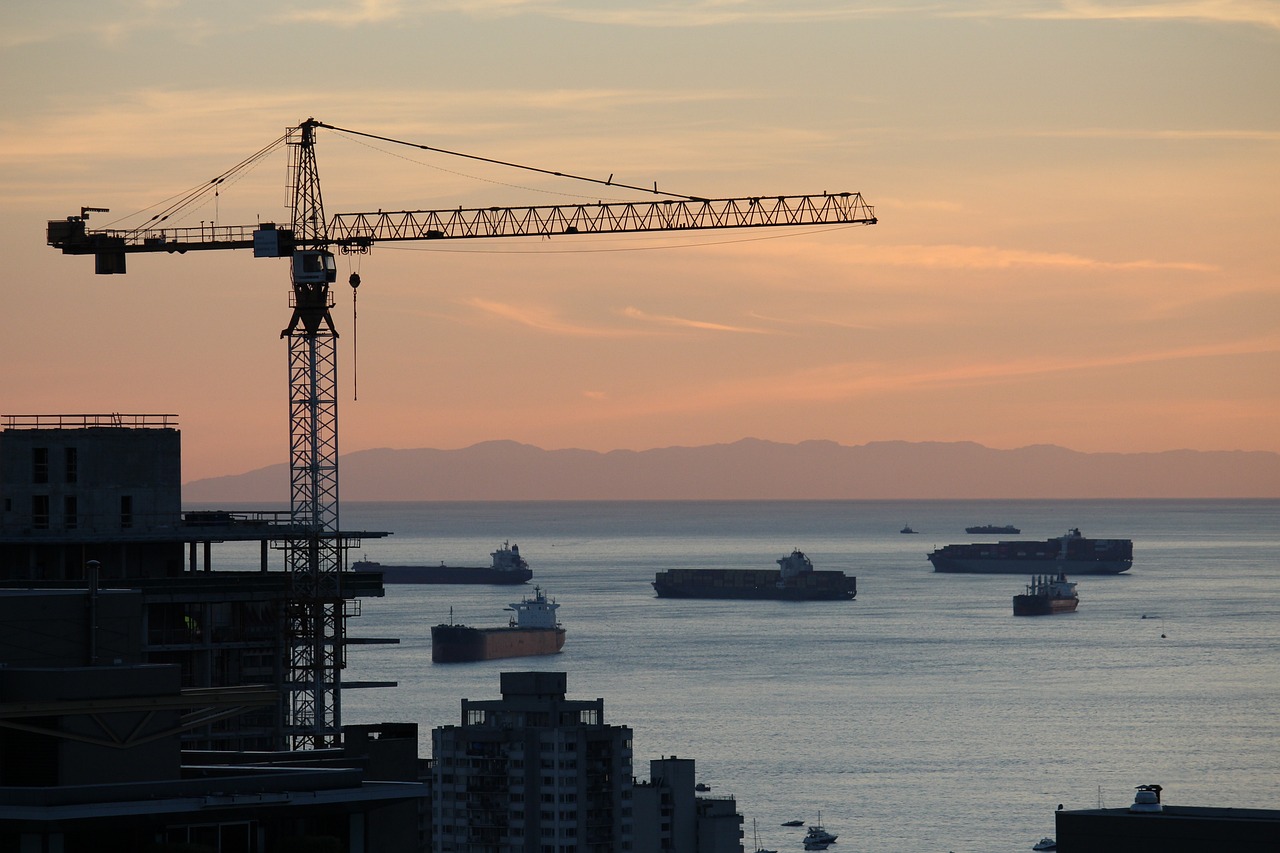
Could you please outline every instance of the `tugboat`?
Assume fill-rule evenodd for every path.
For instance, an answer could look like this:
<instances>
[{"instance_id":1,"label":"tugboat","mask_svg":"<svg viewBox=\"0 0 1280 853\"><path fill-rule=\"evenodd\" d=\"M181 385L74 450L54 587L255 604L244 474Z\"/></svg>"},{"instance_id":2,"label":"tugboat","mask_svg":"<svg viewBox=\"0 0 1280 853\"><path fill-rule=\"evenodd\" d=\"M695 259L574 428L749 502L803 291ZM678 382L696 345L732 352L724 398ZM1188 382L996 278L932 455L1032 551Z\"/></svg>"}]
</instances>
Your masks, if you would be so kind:
<instances>
[{"instance_id":1,"label":"tugboat","mask_svg":"<svg viewBox=\"0 0 1280 853\"><path fill-rule=\"evenodd\" d=\"M1055 576L1034 576L1026 588L1026 593L1013 596L1013 612L1015 616L1031 616L1073 612L1077 609L1079 599L1075 589L1077 585L1073 582L1068 582L1064 574L1060 572Z\"/></svg>"},{"instance_id":2,"label":"tugboat","mask_svg":"<svg viewBox=\"0 0 1280 853\"><path fill-rule=\"evenodd\" d=\"M565 643L566 632L556 618L556 611L560 605L547 597L540 587L535 587L533 597L528 597L505 608L514 612L507 627L478 628L449 623L433 626L431 630L432 644L432 662L437 663L470 662L524 656L533 656L559 653Z\"/></svg>"}]
</instances>

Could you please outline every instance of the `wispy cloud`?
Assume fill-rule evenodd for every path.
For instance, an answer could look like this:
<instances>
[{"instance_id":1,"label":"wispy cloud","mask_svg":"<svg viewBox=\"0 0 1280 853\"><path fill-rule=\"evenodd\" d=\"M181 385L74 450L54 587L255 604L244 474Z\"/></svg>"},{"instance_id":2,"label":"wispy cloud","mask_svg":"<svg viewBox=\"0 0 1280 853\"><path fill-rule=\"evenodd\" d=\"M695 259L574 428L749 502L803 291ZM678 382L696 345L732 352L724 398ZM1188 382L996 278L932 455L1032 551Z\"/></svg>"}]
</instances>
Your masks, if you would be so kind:
<instances>
[{"instance_id":1,"label":"wispy cloud","mask_svg":"<svg viewBox=\"0 0 1280 853\"><path fill-rule=\"evenodd\" d=\"M635 332L623 329L578 324L568 321L557 314L539 306L527 305L517 305L476 297L465 300L465 304L485 314L543 332L578 337L623 337L635 334Z\"/></svg>"},{"instance_id":2,"label":"wispy cloud","mask_svg":"<svg viewBox=\"0 0 1280 853\"><path fill-rule=\"evenodd\" d=\"M767 330L742 326L738 326L680 317L656 315L650 314L634 307L627 307L623 312L625 316L644 323L670 327L687 328L701 330L749 334L770 334Z\"/></svg>"},{"instance_id":3,"label":"wispy cloud","mask_svg":"<svg viewBox=\"0 0 1280 853\"><path fill-rule=\"evenodd\" d=\"M1041 4L1044 8L1017 11L1017 7L1029 4L1012 4L1013 16L1036 19L1120 21L1184 21L1251 25L1280 30L1280 5L1272 0L1176 0L1172 2L1127 2L1112 0L1104 3L1085 0L1064 0L1064 2Z\"/></svg>"},{"instance_id":4,"label":"wispy cloud","mask_svg":"<svg viewBox=\"0 0 1280 853\"><path fill-rule=\"evenodd\" d=\"M1100 258L1066 252L1051 252L995 246L949 244L829 245L805 242L804 251L813 259L828 255L833 264L862 266L875 264L894 267L970 270L1051 269L1090 271L1172 271L1207 273L1220 271L1215 265L1195 261L1150 259L1132 259L1120 260ZM738 247L740 252L755 250L762 253L775 254L779 251L794 251L794 245L784 245L780 248L771 244L757 243Z\"/></svg>"},{"instance_id":5,"label":"wispy cloud","mask_svg":"<svg viewBox=\"0 0 1280 853\"><path fill-rule=\"evenodd\" d=\"M584 23L649 28L690 28L734 24L821 23L892 17L942 18L951 17L1051 20L1130 21L1180 21L1248 25L1280 30L1280 10L1274 0L1169 0L1165 2L1144 2L1072 0L963 0L951 3L927 2L905 3L873 2L847 2L843 0L795 0L784 4L771 0L702 0L698 2L620 3L609 0L443 0L416 5L414 14L454 13L486 18L532 15ZM347 25L353 20L402 11L402 4L388 0L364 0L300 14L306 19Z\"/></svg>"},{"instance_id":6,"label":"wispy cloud","mask_svg":"<svg viewBox=\"0 0 1280 853\"><path fill-rule=\"evenodd\" d=\"M405 16L405 6L402 0L355 0L355 2L345 2L317 8L312 3L309 8L293 8L280 14L278 19L284 22L306 22L349 27L385 23L397 20Z\"/></svg>"},{"instance_id":7,"label":"wispy cloud","mask_svg":"<svg viewBox=\"0 0 1280 853\"><path fill-rule=\"evenodd\" d=\"M869 362L833 364L763 377L744 377L708 387L699 386L696 393L682 395L667 387L661 399L645 400L639 407L645 410L666 406L673 409L708 410L754 405L761 401L824 402L854 399L881 393L906 393L947 388L970 388L1009 382L1051 378L1067 374L1199 359L1240 356L1267 356L1280 354L1280 337L1212 343L1153 351L1143 351L1087 358L1037 356L1018 360L970 361L933 367L905 369L889 363Z\"/></svg>"}]
</instances>

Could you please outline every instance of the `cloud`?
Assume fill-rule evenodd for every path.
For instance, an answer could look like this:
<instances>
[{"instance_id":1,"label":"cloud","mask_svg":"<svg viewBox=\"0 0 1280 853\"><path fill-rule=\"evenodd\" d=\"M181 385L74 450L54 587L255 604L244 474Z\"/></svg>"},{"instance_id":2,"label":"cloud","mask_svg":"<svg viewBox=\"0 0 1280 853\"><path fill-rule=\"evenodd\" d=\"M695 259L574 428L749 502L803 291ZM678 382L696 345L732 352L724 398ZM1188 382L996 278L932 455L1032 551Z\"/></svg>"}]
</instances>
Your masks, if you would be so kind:
<instances>
[{"instance_id":1,"label":"cloud","mask_svg":"<svg viewBox=\"0 0 1280 853\"><path fill-rule=\"evenodd\" d=\"M405 16L404 4L399 0L357 0L323 8L292 9L280 14L279 20L283 22L300 22L324 24L346 27L385 23L397 20Z\"/></svg>"},{"instance_id":2,"label":"cloud","mask_svg":"<svg viewBox=\"0 0 1280 853\"><path fill-rule=\"evenodd\" d=\"M901 246L861 247L857 249L869 262L899 266L968 269L1055 268L1116 271L1135 270L1172 270L1198 272L1213 272L1217 268L1211 265L1195 262L1142 259L1119 261L1107 260L1060 252L1046 252L988 246L973 246L940 244L928 246Z\"/></svg>"},{"instance_id":3,"label":"cloud","mask_svg":"<svg viewBox=\"0 0 1280 853\"><path fill-rule=\"evenodd\" d=\"M771 334L767 330L731 325L671 316L652 315L633 307L627 307L623 312L625 316L646 323L675 327L748 334Z\"/></svg>"},{"instance_id":4,"label":"cloud","mask_svg":"<svg viewBox=\"0 0 1280 853\"><path fill-rule=\"evenodd\" d=\"M1022 4L1016 4L1011 8L1015 17L1049 20L1134 21L1185 21L1230 24L1245 24L1280 30L1280 6L1272 0L1191 0L1168 2L1121 2L1110 0L1104 3L1081 0L1065 0L1065 2L1045 4L1049 7L1038 10L1017 10Z\"/></svg>"},{"instance_id":5,"label":"cloud","mask_svg":"<svg viewBox=\"0 0 1280 853\"><path fill-rule=\"evenodd\" d=\"M685 394L666 387L662 396L632 403L634 411L709 411L787 401L802 403L840 401L884 393L908 393L931 389L966 388L1059 376L1069 373L1220 357L1274 355L1280 353L1280 337L1203 344L1164 350L1137 352L1088 358L1031 357L1018 361L971 361L921 369L895 369L891 363L867 362L832 364L768 376L743 377L711 386L701 385Z\"/></svg>"},{"instance_id":6,"label":"cloud","mask_svg":"<svg viewBox=\"0 0 1280 853\"><path fill-rule=\"evenodd\" d=\"M579 337L625 337L635 333L626 330L574 324L541 307L525 305L521 306L475 297L465 300L465 304L483 313L533 329L543 332Z\"/></svg>"},{"instance_id":7,"label":"cloud","mask_svg":"<svg viewBox=\"0 0 1280 853\"><path fill-rule=\"evenodd\" d=\"M421 5L422 13L459 13L482 19L523 15L534 15L582 23L645 28L696 28L732 24L785 24L820 23L891 17L946 18L950 17L1088 21L1181 21L1258 26L1280 30L1280 10L1274 0L1170 0L1166 2L1144 2L1067 0L974 0L944 4L934 2L896 3L837 0L793 0L784 4L771 0L701 0L697 2L619 3L614 0L445 0ZM333 14L333 21L343 20L341 14Z\"/></svg>"}]
</instances>

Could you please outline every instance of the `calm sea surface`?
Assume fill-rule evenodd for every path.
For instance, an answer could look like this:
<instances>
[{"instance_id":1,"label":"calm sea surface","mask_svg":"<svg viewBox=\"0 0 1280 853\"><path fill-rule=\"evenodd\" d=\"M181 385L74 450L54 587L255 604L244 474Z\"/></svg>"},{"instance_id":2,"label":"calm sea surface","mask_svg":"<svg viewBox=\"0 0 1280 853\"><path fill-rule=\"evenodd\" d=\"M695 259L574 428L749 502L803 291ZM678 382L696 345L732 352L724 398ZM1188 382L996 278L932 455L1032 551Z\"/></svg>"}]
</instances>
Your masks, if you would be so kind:
<instances>
[{"instance_id":1,"label":"calm sea surface","mask_svg":"<svg viewBox=\"0 0 1280 853\"><path fill-rule=\"evenodd\" d=\"M567 672L569 698L605 700L606 722L633 728L636 776L648 779L648 760L673 755L696 759L699 780L737 801L751 851L753 819L766 847L800 851L802 831L778 826L787 819L823 820L843 851L1023 851L1054 830L1054 808L1125 807L1138 784L1159 783L1169 804L1280 808L1280 501L835 502L696 502L358 503L342 505L343 529L394 531L390 538L364 540L360 553L380 562L487 564L489 552L506 540L517 543L543 588L558 601L569 639L559 656L436 666L430 661L430 626L450 619L479 626L505 624L503 608L529 590L519 587L389 586L385 599L365 599L348 629L352 637L399 637L400 645L351 647L345 681L398 681L398 688L345 691L344 723L414 722L420 725L420 755L430 756L430 728L459 722L461 698L498 699L500 671L547 669ZM1013 618L1010 599L1025 583L1021 576L934 574L924 555L935 546L973 540L965 526L1014 523L1025 538L1046 539L1078 526L1087 537L1133 539L1136 564L1125 576L1078 576L1080 605L1076 614ZM807 552L818 569L843 570L859 578L856 601L800 603L658 600L649 586L656 571L673 567L770 568L794 547ZM919 535L898 533L908 522Z\"/></svg>"}]
</instances>

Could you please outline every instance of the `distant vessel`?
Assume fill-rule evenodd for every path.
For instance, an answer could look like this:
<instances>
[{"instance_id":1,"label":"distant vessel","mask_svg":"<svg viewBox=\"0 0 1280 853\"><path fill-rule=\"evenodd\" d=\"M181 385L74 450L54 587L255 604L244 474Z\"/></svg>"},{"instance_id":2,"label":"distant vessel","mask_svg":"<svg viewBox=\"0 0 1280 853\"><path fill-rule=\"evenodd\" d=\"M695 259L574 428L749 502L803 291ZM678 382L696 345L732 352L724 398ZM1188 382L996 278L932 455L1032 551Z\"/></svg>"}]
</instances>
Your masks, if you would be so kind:
<instances>
[{"instance_id":1,"label":"distant vessel","mask_svg":"<svg viewBox=\"0 0 1280 853\"><path fill-rule=\"evenodd\" d=\"M966 533L973 534L1010 534L1014 535L1022 533L1020 529L1012 525L989 525L973 526L966 528Z\"/></svg>"},{"instance_id":2,"label":"distant vessel","mask_svg":"<svg viewBox=\"0 0 1280 853\"><path fill-rule=\"evenodd\" d=\"M790 820L781 824L781 826L788 827L799 827L804 825L804 821L800 820Z\"/></svg>"},{"instance_id":3,"label":"distant vessel","mask_svg":"<svg viewBox=\"0 0 1280 853\"><path fill-rule=\"evenodd\" d=\"M1084 537L1078 528L1072 528L1062 536L1046 540L1034 541L1007 540L989 544L951 544L929 553L927 557L936 572L1032 574L1069 572L1074 575L1117 574L1127 570L1132 566L1133 547L1130 539L1089 539Z\"/></svg>"},{"instance_id":4,"label":"distant vessel","mask_svg":"<svg viewBox=\"0 0 1280 853\"><path fill-rule=\"evenodd\" d=\"M507 609L515 612L507 627L478 628L454 624L442 624L431 627L432 661L436 663L479 661L515 657L554 654L561 650L567 634L555 615L560 604L548 599L540 587L535 587L533 596L512 604Z\"/></svg>"},{"instance_id":5,"label":"distant vessel","mask_svg":"<svg viewBox=\"0 0 1280 853\"><path fill-rule=\"evenodd\" d=\"M907 523L900 531L900 533L905 534L916 534L917 532Z\"/></svg>"},{"instance_id":6,"label":"distant vessel","mask_svg":"<svg viewBox=\"0 0 1280 853\"><path fill-rule=\"evenodd\" d=\"M757 824L755 819L753 819L753 831L755 848L754 853L778 853L778 851L764 848L761 843Z\"/></svg>"},{"instance_id":7,"label":"distant vessel","mask_svg":"<svg viewBox=\"0 0 1280 853\"><path fill-rule=\"evenodd\" d=\"M1036 851L1048 851L1057 849L1056 841L1050 837L1041 837L1043 838L1030 849Z\"/></svg>"},{"instance_id":8,"label":"distant vessel","mask_svg":"<svg viewBox=\"0 0 1280 853\"><path fill-rule=\"evenodd\" d=\"M1031 616L1073 612L1077 609L1078 597L1076 590L1076 583L1068 582L1064 574L1060 573L1055 576L1034 576L1026 588L1026 593L1013 596L1013 612L1015 616Z\"/></svg>"},{"instance_id":9,"label":"distant vessel","mask_svg":"<svg viewBox=\"0 0 1280 853\"><path fill-rule=\"evenodd\" d=\"M791 554L778 560L779 570L759 569L674 569L657 572L653 586L658 597L681 598L797 600L849 600L856 597L856 578L837 571L815 571L809 558L800 550L794 550Z\"/></svg>"},{"instance_id":10,"label":"distant vessel","mask_svg":"<svg viewBox=\"0 0 1280 853\"><path fill-rule=\"evenodd\" d=\"M822 823L820 811L818 822L808 827L804 841L805 850L824 850L837 840L838 836L826 830Z\"/></svg>"},{"instance_id":11,"label":"distant vessel","mask_svg":"<svg viewBox=\"0 0 1280 853\"><path fill-rule=\"evenodd\" d=\"M531 579L532 572L528 564L520 555L518 545L505 543L491 554L492 562L490 567L469 567L447 566L442 563L438 566L388 565L366 560L352 562L351 569L357 572L382 572L384 583L395 584L521 584Z\"/></svg>"}]
</instances>

